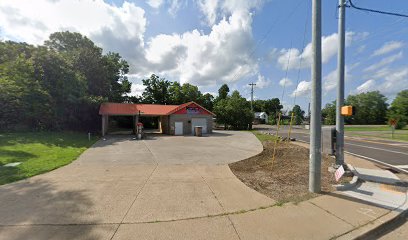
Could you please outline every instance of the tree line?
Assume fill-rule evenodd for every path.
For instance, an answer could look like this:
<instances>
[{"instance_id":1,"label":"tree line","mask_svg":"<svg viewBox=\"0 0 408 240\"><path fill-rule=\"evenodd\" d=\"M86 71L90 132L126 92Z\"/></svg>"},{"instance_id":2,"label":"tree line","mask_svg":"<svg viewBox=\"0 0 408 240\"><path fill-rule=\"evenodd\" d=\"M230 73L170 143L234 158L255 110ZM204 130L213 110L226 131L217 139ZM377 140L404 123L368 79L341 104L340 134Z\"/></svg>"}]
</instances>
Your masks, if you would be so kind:
<instances>
[{"instance_id":1,"label":"tree line","mask_svg":"<svg viewBox=\"0 0 408 240\"><path fill-rule=\"evenodd\" d=\"M126 93L130 93L131 85L126 76L129 70L129 65L118 53L110 52L104 54L101 48L97 47L90 39L78 33L66 32L57 32L50 35L49 39L42 45L37 46L10 41L0 41L0 129L45 129L60 130L65 129L78 130L87 129L85 130L99 129L100 119L98 114L99 104L106 101L121 102L126 101Z\"/></svg>"},{"instance_id":2,"label":"tree line","mask_svg":"<svg viewBox=\"0 0 408 240\"><path fill-rule=\"evenodd\" d=\"M216 121L227 129L247 129L252 123L254 115L251 109L250 102L237 91L230 92L228 85L224 84L219 88L217 97L207 93L202 93L195 85L188 83L181 84L177 81L170 81L153 74L148 78L141 80L145 88L141 96L129 96L131 89L131 83L128 79L129 65L118 53L110 52L106 53L87 37L80 34L66 31L53 33L43 44L37 46L10 41L0 41L0 130L12 129L77 130L100 130L99 106L103 102L117 102L163 104L172 104L177 105L191 101L194 101L216 114ZM355 106L357 110L356 115L345 118L347 124L383 124L392 119L396 119L400 128L408 122L408 90L403 90L397 96L389 107L384 96L378 91L348 96L345 104ZM275 124L279 113L287 120L294 112L294 124L301 124L304 119L304 111L297 104L287 114L282 112L283 108L278 97L265 100L254 100L253 105L253 112L266 112L269 116L269 124ZM324 124L335 124L335 102L327 104L322 111Z\"/></svg>"},{"instance_id":3,"label":"tree line","mask_svg":"<svg viewBox=\"0 0 408 240\"><path fill-rule=\"evenodd\" d=\"M359 125L364 124L370 125L371 124L386 124L393 120L397 122L396 128L399 129L407 125L408 121L408 90L403 90L398 93L396 97L392 102L390 106L387 102L387 98L378 91L367 92L348 96L345 101L345 105L350 105L355 107L356 111L354 116L345 117L345 124L355 124ZM322 111L322 115L324 124L331 125L335 124L336 114L336 101L326 104Z\"/></svg>"}]
</instances>

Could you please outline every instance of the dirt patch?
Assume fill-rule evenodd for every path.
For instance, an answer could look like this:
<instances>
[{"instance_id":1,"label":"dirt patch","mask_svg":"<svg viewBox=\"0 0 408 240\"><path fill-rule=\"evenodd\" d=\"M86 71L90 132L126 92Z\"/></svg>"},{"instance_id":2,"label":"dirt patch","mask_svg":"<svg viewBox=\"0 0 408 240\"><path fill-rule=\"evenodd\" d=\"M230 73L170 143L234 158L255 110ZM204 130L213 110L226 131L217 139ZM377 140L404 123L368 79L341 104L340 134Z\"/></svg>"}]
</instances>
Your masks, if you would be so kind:
<instances>
[{"instance_id":1,"label":"dirt patch","mask_svg":"<svg viewBox=\"0 0 408 240\"><path fill-rule=\"evenodd\" d=\"M264 151L260 154L251 158L234 163L229 164L230 168L237 177L248 186L257 191L279 202L300 202L319 195L308 192L309 166L309 150L304 147L285 142L279 142L276 146L275 161L272 160L275 142L268 141L263 143L264 147ZM323 193L334 190L332 185L337 184L334 178L333 173L329 173L327 169L334 163L334 159L326 155L322 157L322 187ZM350 179L343 179L343 182Z\"/></svg>"}]
</instances>

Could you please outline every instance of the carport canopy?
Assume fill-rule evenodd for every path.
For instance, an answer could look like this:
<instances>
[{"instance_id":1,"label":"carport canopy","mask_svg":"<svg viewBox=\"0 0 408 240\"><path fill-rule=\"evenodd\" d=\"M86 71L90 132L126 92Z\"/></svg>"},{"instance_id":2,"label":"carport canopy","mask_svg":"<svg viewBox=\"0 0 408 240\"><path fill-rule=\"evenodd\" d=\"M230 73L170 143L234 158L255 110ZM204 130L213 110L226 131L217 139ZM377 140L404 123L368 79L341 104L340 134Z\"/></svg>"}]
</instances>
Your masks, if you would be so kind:
<instances>
[{"instance_id":1,"label":"carport canopy","mask_svg":"<svg viewBox=\"0 0 408 240\"><path fill-rule=\"evenodd\" d=\"M165 116L173 114L179 111L183 111L183 109L192 104L197 105L205 111L212 115L216 115L193 101L179 105L172 105L150 104L142 104L120 103L102 103L100 107L99 114L102 115L102 137L107 133L109 116L133 116L133 129L136 129L136 125L139 121L139 116L152 116L150 117L159 116Z\"/></svg>"}]
</instances>

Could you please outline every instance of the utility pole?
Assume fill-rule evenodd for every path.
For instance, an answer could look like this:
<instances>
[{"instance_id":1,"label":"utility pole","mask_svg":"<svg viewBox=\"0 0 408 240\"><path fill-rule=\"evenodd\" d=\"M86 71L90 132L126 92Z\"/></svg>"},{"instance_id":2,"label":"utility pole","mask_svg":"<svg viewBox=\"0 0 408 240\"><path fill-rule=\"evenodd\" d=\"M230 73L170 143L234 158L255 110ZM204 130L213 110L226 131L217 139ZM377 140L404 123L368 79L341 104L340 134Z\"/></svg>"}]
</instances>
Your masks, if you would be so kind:
<instances>
[{"instance_id":1,"label":"utility pole","mask_svg":"<svg viewBox=\"0 0 408 240\"><path fill-rule=\"evenodd\" d=\"M341 108L344 104L344 96L345 74L345 14L346 0L339 0L338 33L338 62L337 69L338 73L337 86L336 114L336 165L339 166L344 165L344 118L341 114Z\"/></svg>"},{"instance_id":2,"label":"utility pole","mask_svg":"<svg viewBox=\"0 0 408 240\"><path fill-rule=\"evenodd\" d=\"M312 64L311 69L312 89L311 108L310 141L310 151L309 174L309 192L318 193L321 191L321 65L322 61L321 56L321 0L312 0Z\"/></svg>"},{"instance_id":3,"label":"utility pole","mask_svg":"<svg viewBox=\"0 0 408 240\"><path fill-rule=\"evenodd\" d=\"M251 86L251 110L253 113L253 101L254 87L256 84L254 83L249 83L251 84L247 84Z\"/></svg>"}]
</instances>

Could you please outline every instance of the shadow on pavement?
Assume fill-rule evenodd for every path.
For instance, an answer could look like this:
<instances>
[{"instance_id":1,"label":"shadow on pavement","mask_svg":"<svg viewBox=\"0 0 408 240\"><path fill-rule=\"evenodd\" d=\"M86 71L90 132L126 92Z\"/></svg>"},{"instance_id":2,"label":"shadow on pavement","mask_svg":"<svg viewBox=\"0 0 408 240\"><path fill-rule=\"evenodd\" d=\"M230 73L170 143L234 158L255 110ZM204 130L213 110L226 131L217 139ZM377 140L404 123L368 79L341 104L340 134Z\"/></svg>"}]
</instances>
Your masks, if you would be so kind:
<instances>
[{"instance_id":1,"label":"shadow on pavement","mask_svg":"<svg viewBox=\"0 0 408 240\"><path fill-rule=\"evenodd\" d=\"M57 183L41 180L21 181L16 183L0 186L0 239L75 239L79 238L84 239L99 239L91 233L95 225L75 226L83 221L84 216L89 217L89 209L93 204L91 200L86 196L82 190L75 190L63 191L58 188ZM94 223L98 219L92 219Z\"/></svg>"}]
</instances>

